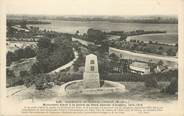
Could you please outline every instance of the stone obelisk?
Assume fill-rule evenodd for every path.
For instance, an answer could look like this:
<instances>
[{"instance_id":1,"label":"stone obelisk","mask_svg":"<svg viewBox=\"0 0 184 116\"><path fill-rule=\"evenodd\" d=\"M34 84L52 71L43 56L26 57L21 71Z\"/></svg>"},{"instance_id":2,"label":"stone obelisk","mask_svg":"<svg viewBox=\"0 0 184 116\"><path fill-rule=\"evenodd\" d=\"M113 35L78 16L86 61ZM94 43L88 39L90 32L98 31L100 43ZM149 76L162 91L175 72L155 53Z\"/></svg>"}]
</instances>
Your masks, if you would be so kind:
<instances>
[{"instance_id":1,"label":"stone obelisk","mask_svg":"<svg viewBox=\"0 0 184 116\"><path fill-rule=\"evenodd\" d=\"M99 76L98 67L97 56L93 54L88 55L86 56L85 65L85 70L83 74L83 87L87 89L88 88L99 88L100 86L100 80Z\"/></svg>"}]
</instances>

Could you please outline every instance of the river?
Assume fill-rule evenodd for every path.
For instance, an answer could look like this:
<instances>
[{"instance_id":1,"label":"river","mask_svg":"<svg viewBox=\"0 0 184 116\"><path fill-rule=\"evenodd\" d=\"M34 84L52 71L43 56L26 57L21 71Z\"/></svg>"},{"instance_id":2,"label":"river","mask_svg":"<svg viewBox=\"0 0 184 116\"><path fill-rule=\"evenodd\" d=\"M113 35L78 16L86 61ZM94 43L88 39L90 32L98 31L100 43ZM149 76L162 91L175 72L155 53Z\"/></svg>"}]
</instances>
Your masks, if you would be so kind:
<instances>
[{"instance_id":1,"label":"river","mask_svg":"<svg viewBox=\"0 0 184 116\"><path fill-rule=\"evenodd\" d=\"M108 32L113 31L126 31L124 32L130 31L141 30L150 31L154 30L167 31L167 34L169 34L171 33L177 36L172 37L174 36L169 36L169 40L164 38L168 38L168 35L164 36L165 37L159 37L159 39L158 40L158 36L153 37L152 35L151 40L154 41L169 43L177 43L178 41L178 24L151 24L145 23L147 24L141 23L117 23L106 21L71 21L53 20L41 20L43 21L47 21L51 23L52 24L42 25L32 25L38 27L42 30L46 29L47 30L57 31L58 32L69 33L73 34L78 30L80 34L86 33L89 28L99 29L100 30ZM138 39L144 41L148 41L150 40L150 36L148 39L144 37L145 38L141 39L140 38ZM155 39L157 40L154 40Z\"/></svg>"},{"instance_id":2,"label":"river","mask_svg":"<svg viewBox=\"0 0 184 116\"><path fill-rule=\"evenodd\" d=\"M80 33L86 33L89 28L100 29L98 30L107 31L127 31L144 30L148 31L153 30L164 30L168 32L169 33L177 33L178 31L178 25L176 24L151 24L145 23L147 24L141 23L115 23L107 21L71 21L53 20L41 20L43 21L47 21L51 23L52 24L42 25L35 25L33 26L37 26L41 29L53 30L59 32L72 33L74 34L78 29Z\"/></svg>"}]
</instances>

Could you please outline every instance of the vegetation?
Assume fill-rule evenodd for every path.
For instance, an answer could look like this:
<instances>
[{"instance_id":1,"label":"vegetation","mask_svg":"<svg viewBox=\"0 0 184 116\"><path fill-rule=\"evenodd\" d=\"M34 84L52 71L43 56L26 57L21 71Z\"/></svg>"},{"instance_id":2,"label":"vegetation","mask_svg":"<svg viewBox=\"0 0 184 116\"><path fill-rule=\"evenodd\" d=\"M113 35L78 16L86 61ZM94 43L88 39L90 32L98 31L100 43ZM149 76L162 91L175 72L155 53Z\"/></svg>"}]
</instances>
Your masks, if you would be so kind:
<instances>
[{"instance_id":1,"label":"vegetation","mask_svg":"<svg viewBox=\"0 0 184 116\"><path fill-rule=\"evenodd\" d=\"M168 86L162 89L161 92L171 94L176 94L178 91L178 78L176 77L177 78L173 78Z\"/></svg>"},{"instance_id":2,"label":"vegetation","mask_svg":"<svg viewBox=\"0 0 184 116\"><path fill-rule=\"evenodd\" d=\"M162 33L166 33L166 31L161 31L155 30L157 31L150 31L141 30L137 30L133 31L126 32L122 31L112 31L106 34L115 35L124 36L122 37L126 39L127 36L133 36L138 35L149 34Z\"/></svg>"},{"instance_id":3,"label":"vegetation","mask_svg":"<svg viewBox=\"0 0 184 116\"><path fill-rule=\"evenodd\" d=\"M41 21L35 20L26 20L12 19L8 19L7 22L8 27L10 25L21 25L23 27L28 24L50 24L50 22Z\"/></svg>"},{"instance_id":4,"label":"vegetation","mask_svg":"<svg viewBox=\"0 0 184 116\"><path fill-rule=\"evenodd\" d=\"M57 78L57 81L60 82L67 82L75 80L78 80L83 78L83 74L79 73L76 72L71 74L72 73L61 72Z\"/></svg>"},{"instance_id":5,"label":"vegetation","mask_svg":"<svg viewBox=\"0 0 184 116\"><path fill-rule=\"evenodd\" d=\"M43 90L53 86L50 82L60 85L64 82L72 81L73 80L82 79L82 73L77 72L80 67L84 65L84 54L78 44L72 44L71 40L71 36L68 34L59 33L52 31L41 31L37 28L31 27L29 32L16 32L8 25L9 30L7 36L20 38L21 37L32 37L38 35L44 35L38 42L37 46L38 46L37 54L29 48L16 50L15 53L9 52L7 54L7 64L10 65L12 61L16 61L23 57L28 58L36 55L37 62L33 65L30 72L24 71L20 71L20 78L15 78L15 73L11 70L7 69L7 87L12 86L24 84L28 87L34 84L38 90ZM164 88L162 88L162 92L173 94L177 92L178 85L177 84L177 70L155 74L156 73L152 73L148 75L143 75L131 73L129 68L130 60L122 59L120 60L115 54L111 54L108 58L107 54L109 46L114 46L118 48L127 50L144 52L147 53L165 54L170 56L174 56L177 50L178 45L173 46L163 45L157 42L153 42L145 43L143 41L133 40L129 41L131 42L126 41L127 36L143 34L154 33L165 33L165 31L150 31L138 30L130 32L117 31L106 33L98 30L92 29L88 29L87 34L79 35L79 31L76 31L74 37L81 37L86 40L94 43L97 45L93 45L86 47L86 48L98 56L99 72L101 80L121 81L130 82L137 82L139 81L144 82L146 88L147 87L158 88L159 86L157 82L162 81L170 81L170 85ZM74 72L70 73L67 69L55 76L57 78L51 78L47 73L71 61L74 57L72 46L79 52L79 57L73 66ZM106 39L106 34L120 35L120 39L117 41L110 41ZM27 28L25 21L24 23L20 24L22 28ZM161 61L157 64L163 64ZM150 67L154 67L152 64Z\"/></svg>"},{"instance_id":6,"label":"vegetation","mask_svg":"<svg viewBox=\"0 0 184 116\"><path fill-rule=\"evenodd\" d=\"M99 30L96 30L91 28L89 29L88 29L87 33L88 39L87 37L87 41L93 42L97 44L101 43L105 38L105 33Z\"/></svg>"},{"instance_id":7,"label":"vegetation","mask_svg":"<svg viewBox=\"0 0 184 116\"><path fill-rule=\"evenodd\" d=\"M147 87L154 88L158 88L158 84L156 78L154 74L151 74L146 77L148 78L145 78L144 85Z\"/></svg>"},{"instance_id":8,"label":"vegetation","mask_svg":"<svg viewBox=\"0 0 184 116\"><path fill-rule=\"evenodd\" d=\"M13 61L17 61L23 58L30 58L36 56L36 54L35 50L34 50L29 46L28 46L24 48L20 48L14 51L15 52L8 51L6 57L7 61L6 59L6 65L9 66Z\"/></svg>"},{"instance_id":9,"label":"vegetation","mask_svg":"<svg viewBox=\"0 0 184 116\"><path fill-rule=\"evenodd\" d=\"M38 52L36 58L37 58L37 62L32 66L31 72L34 74L43 73L47 73L67 63L73 59L74 57L74 55L71 43L71 39L67 38L58 38L54 39L54 42L51 42L51 40L46 38L44 39L40 39L40 40L37 45L38 45Z\"/></svg>"},{"instance_id":10,"label":"vegetation","mask_svg":"<svg viewBox=\"0 0 184 116\"><path fill-rule=\"evenodd\" d=\"M111 44L108 46L114 47L120 49L126 50L143 53L147 53L149 54L151 53L161 55L171 56L175 56L177 52L178 48L175 46L160 44L158 42L154 42L150 41L149 43L144 43L143 41L135 40L130 40L130 42L126 41L117 41L111 40L109 43Z\"/></svg>"}]
</instances>

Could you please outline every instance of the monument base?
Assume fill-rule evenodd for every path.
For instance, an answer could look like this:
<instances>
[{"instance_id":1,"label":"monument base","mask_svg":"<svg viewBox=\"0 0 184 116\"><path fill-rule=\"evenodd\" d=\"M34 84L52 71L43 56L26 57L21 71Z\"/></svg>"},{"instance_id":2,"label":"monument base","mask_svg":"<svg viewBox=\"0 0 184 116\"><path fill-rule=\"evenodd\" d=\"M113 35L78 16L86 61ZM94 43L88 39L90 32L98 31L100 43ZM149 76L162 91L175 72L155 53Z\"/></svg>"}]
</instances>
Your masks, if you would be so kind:
<instances>
[{"instance_id":1,"label":"monument base","mask_svg":"<svg viewBox=\"0 0 184 116\"><path fill-rule=\"evenodd\" d=\"M83 86L84 90L86 88L99 88L100 86L99 73L85 73L84 71L83 77L84 77L83 82Z\"/></svg>"},{"instance_id":2,"label":"monument base","mask_svg":"<svg viewBox=\"0 0 184 116\"><path fill-rule=\"evenodd\" d=\"M59 91L62 91L61 96L70 95L76 94L87 95L93 95L91 94L95 95L104 94L113 93L111 94L116 93L122 93L127 92L127 91L124 85L117 82L110 81L104 80L104 85L102 87L98 88L83 88L83 80L74 80L76 81L71 81L66 83L61 86L61 90Z\"/></svg>"}]
</instances>

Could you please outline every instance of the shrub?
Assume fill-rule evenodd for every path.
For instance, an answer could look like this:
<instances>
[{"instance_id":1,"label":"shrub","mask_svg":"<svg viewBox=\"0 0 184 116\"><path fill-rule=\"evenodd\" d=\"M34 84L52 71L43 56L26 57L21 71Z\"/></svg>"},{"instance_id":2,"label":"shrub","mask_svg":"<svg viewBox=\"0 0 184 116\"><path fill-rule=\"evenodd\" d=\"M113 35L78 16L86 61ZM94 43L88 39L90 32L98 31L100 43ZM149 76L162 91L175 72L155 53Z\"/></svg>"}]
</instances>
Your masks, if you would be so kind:
<instances>
[{"instance_id":1,"label":"shrub","mask_svg":"<svg viewBox=\"0 0 184 116\"><path fill-rule=\"evenodd\" d=\"M156 88L158 88L158 84L156 79L155 76L156 75L151 74L153 75L148 75L146 79L145 77L144 85L147 87Z\"/></svg>"},{"instance_id":2,"label":"shrub","mask_svg":"<svg viewBox=\"0 0 184 116\"><path fill-rule=\"evenodd\" d=\"M57 83L65 82L69 82L70 81L82 79L83 77L82 73L72 73L72 74L64 72L61 72L58 77L57 80L58 82Z\"/></svg>"},{"instance_id":3,"label":"shrub","mask_svg":"<svg viewBox=\"0 0 184 116\"><path fill-rule=\"evenodd\" d=\"M49 82L47 78L49 78L49 76L45 74L40 74L36 75L36 76L34 80L34 83L36 87L37 90L43 90L47 88L49 88L48 83Z\"/></svg>"},{"instance_id":4,"label":"shrub","mask_svg":"<svg viewBox=\"0 0 184 116\"><path fill-rule=\"evenodd\" d=\"M176 94L174 93L178 92L178 79L177 78L173 78L170 83L167 87L162 89L161 92L171 94Z\"/></svg>"}]
</instances>

